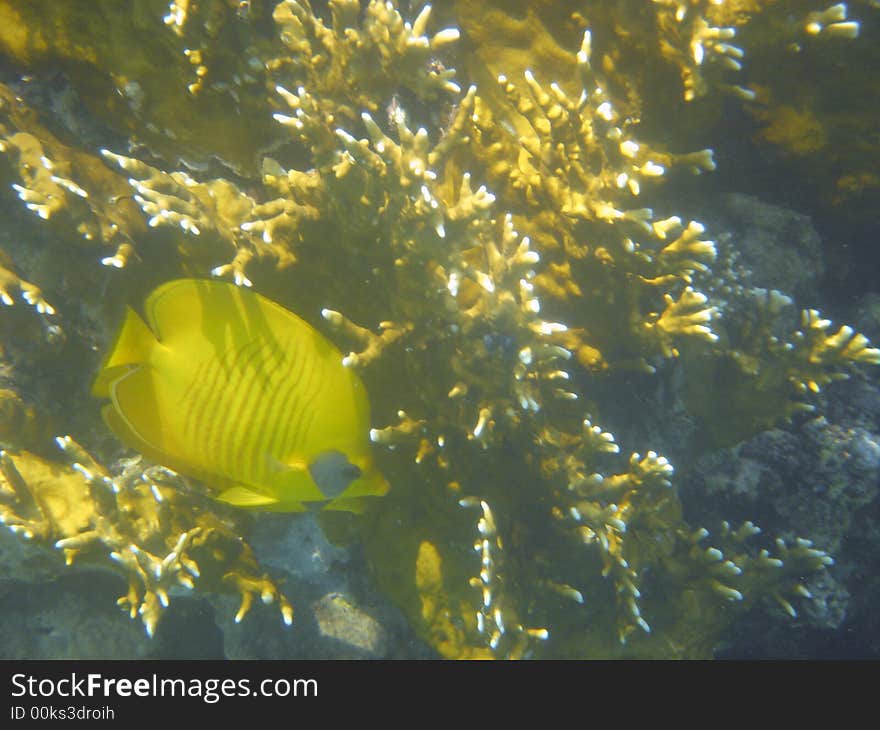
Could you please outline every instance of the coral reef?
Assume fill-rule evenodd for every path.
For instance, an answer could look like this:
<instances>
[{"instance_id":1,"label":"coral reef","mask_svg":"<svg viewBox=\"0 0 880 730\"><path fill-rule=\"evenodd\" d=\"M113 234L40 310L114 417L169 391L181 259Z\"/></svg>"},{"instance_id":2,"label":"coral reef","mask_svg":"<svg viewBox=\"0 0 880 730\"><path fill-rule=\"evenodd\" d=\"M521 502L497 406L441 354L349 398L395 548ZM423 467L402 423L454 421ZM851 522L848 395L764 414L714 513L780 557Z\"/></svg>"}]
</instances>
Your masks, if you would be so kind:
<instances>
[{"instance_id":1,"label":"coral reef","mask_svg":"<svg viewBox=\"0 0 880 730\"><path fill-rule=\"evenodd\" d=\"M0 453L3 493L2 524L25 539L47 542L62 552L67 564L90 559L117 564L128 579L128 591L117 602L133 618L140 617L149 635L153 634L163 609L169 605L171 592L178 587L191 589L203 579L239 593L242 601L235 618L239 622L250 609L255 594L265 603L277 602L285 623L293 622L292 606L267 575L260 573L250 547L240 539L241 527L200 506L208 498L191 492L176 475L161 467L143 467L138 457L115 479L70 437L60 437L57 444L71 463L68 469L26 451Z\"/></svg>"},{"instance_id":2,"label":"coral reef","mask_svg":"<svg viewBox=\"0 0 880 730\"><path fill-rule=\"evenodd\" d=\"M832 386L825 415L808 419L791 429L771 429L728 449L706 453L696 461L690 478L681 486L683 497L696 513L747 511L766 522L804 525L805 531L835 554L839 567L810 587L815 599L804 606L807 631L799 644L772 627L774 656L807 657L822 651L834 656L842 651L832 637L853 634L865 645L847 647L850 656L867 656L877 651L874 633L857 628L872 624L869 591L855 585L874 583L869 555L876 528L877 478L880 465L880 440L877 417L880 400L876 385L856 379ZM748 639L737 648L737 652L754 651Z\"/></svg>"},{"instance_id":3,"label":"coral reef","mask_svg":"<svg viewBox=\"0 0 880 730\"><path fill-rule=\"evenodd\" d=\"M70 64L70 84L89 98L87 118L52 126L53 105L0 84L0 151L15 194L63 243L63 256L93 265L95 279L118 298L130 281L139 292L180 274L224 277L272 296L346 345L343 365L359 369L375 406L371 440L392 490L354 526L378 586L403 608L417 633L445 658L710 656L740 615L767 599L792 617L824 578L835 545L795 536L804 527L793 517L780 538L766 538L751 520L713 522L711 530L691 524L670 463L630 424L641 452L625 452L603 423L673 418L666 410L614 414L630 377L643 385L682 371L693 384L685 400L718 441L743 439L813 407L811 399L858 367L880 363L880 352L850 326L835 327L810 305L791 323L792 298L751 278L729 253L737 242L687 216L674 186L717 168L712 149L692 149L673 132L659 136L649 117L661 99L676 107L709 102L716 91L739 104L755 103L757 93L738 79L755 43L752 26L772 27L792 11L787 2L524 3L406 7L376 0L170 3L142 1L131 20L100 5L111 42L89 32L79 39L66 10L45 30L46 3L20 10L0 2L0 13L14 15L21 30L0 33L0 48L26 70L47 59ZM205 491L161 466L120 458L93 432L74 433L98 459L66 435L57 441L63 453L37 450L9 427L2 428L3 522L19 536L63 550L69 563L90 557L126 576L130 587L119 603L153 633L174 586L239 594L238 622L258 595L292 621L291 605L245 543L245 518L211 502ZM15 271L16 252L0 261L0 300L7 305L20 296L50 325L114 316L76 313L78 295L98 310L89 283L44 281L39 270ZM319 631L333 638L341 621L357 626L350 643L368 654L385 652L381 627L342 597L328 594L312 605ZM856 44L861 27L844 6L798 10L807 41ZM766 140L791 139L801 154L824 147L810 111L773 119ZM39 405L21 397L12 376L8 411L23 418ZM169 83L151 83L150 54L169 59ZM126 59L117 50L143 24L153 31ZM716 409L706 391L721 381L728 409ZM25 347L4 335L3 347ZM342 517L324 518L331 531Z\"/></svg>"}]
</instances>

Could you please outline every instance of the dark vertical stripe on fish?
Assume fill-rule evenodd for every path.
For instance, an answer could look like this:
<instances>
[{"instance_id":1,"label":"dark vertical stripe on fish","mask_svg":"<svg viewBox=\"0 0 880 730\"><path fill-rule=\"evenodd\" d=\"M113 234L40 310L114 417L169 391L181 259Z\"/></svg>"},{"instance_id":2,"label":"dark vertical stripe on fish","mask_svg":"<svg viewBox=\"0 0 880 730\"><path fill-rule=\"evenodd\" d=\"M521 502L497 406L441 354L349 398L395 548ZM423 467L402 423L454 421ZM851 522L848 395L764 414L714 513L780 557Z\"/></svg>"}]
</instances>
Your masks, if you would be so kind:
<instances>
[{"instance_id":1,"label":"dark vertical stripe on fish","mask_svg":"<svg viewBox=\"0 0 880 730\"><path fill-rule=\"evenodd\" d=\"M264 468L268 467L267 457L272 456L276 458L281 457L281 453L270 451L272 436L278 431L287 411L295 400L297 387L301 380L306 367L307 357L302 348L295 347L295 342L293 348L288 348L292 354L290 360L290 370L279 368L277 372L277 384L273 388L270 394L271 403L266 411L265 417L261 425L259 437L255 442L252 454L252 460L255 465Z\"/></svg>"},{"instance_id":2,"label":"dark vertical stripe on fish","mask_svg":"<svg viewBox=\"0 0 880 730\"><path fill-rule=\"evenodd\" d=\"M187 449L191 454L198 457L198 463L204 466L208 462L204 455L204 432L206 420L206 412L212 401L210 396L212 383L216 382L217 377L221 370L220 357L209 361L208 366L203 374L202 381L197 391L193 396L192 407L192 422Z\"/></svg>"},{"instance_id":3,"label":"dark vertical stripe on fish","mask_svg":"<svg viewBox=\"0 0 880 730\"><path fill-rule=\"evenodd\" d=\"M281 428L277 429L272 442L273 453L280 453L284 450L299 451L298 447L303 443L298 437L299 433L299 427L305 413L312 408L316 395L312 386L316 373L320 368L320 363L315 362L316 358L310 356L314 353L309 352L303 374L302 387L292 389L298 396Z\"/></svg>"},{"instance_id":4,"label":"dark vertical stripe on fish","mask_svg":"<svg viewBox=\"0 0 880 730\"><path fill-rule=\"evenodd\" d=\"M197 367L192 380L186 389L181 399L181 406L185 409L184 416L184 421L181 436L184 440L192 440L192 433L194 426L193 419L196 409L195 407L198 402L199 395L204 386L204 378L205 372L210 363L210 360L206 360Z\"/></svg>"},{"instance_id":5,"label":"dark vertical stripe on fish","mask_svg":"<svg viewBox=\"0 0 880 730\"><path fill-rule=\"evenodd\" d=\"M286 388L285 401L285 409L272 435L271 447L273 453L282 454L296 449L285 448L289 445L284 439L284 435L290 428L292 423L299 419L304 409L308 407L308 394L313 372L315 368L315 363L311 352L306 352L303 358L303 367L296 381L292 381Z\"/></svg>"},{"instance_id":6,"label":"dark vertical stripe on fish","mask_svg":"<svg viewBox=\"0 0 880 730\"><path fill-rule=\"evenodd\" d=\"M244 436L252 425L249 418L245 417L244 411L256 386L258 395L265 385L265 377L261 377L263 369L261 365L268 343L264 341L253 341L241 348L234 362L233 369L229 375L229 410L221 416L222 425L220 429L219 448L222 455L222 463L227 474L242 476L240 449L234 447L241 445Z\"/></svg>"},{"instance_id":7,"label":"dark vertical stripe on fish","mask_svg":"<svg viewBox=\"0 0 880 730\"><path fill-rule=\"evenodd\" d=\"M275 341L267 343L268 351L264 348L262 363L266 369L260 380L260 387L251 399L242 415L242 420L249 424L247 431L241 435L239 446L242 464L242 474L252 483L262 482L265 474L265 460L259 461L255 456L258 452L261 436L270 426L267 421L267 415L274 400L280 373L285 370L288 359L280 343Z\"/></svg>"},{"instance_id":8,"label":"dark vertical stripe on fish","mask_svg":"<svg viewBox=\"0 0 880 730\"><path fill-rule=\"evenodd\" d=\"M214 375L209 379L210 385L205 394L206 405L200 430L202 444L203 464L212 472L217 472L219 415L228 408L225 397L229 393L228 384L228 374L230 370L230 362L238 355L234 351L227 350L217 360Z\"/></svg>"}]
</instances>

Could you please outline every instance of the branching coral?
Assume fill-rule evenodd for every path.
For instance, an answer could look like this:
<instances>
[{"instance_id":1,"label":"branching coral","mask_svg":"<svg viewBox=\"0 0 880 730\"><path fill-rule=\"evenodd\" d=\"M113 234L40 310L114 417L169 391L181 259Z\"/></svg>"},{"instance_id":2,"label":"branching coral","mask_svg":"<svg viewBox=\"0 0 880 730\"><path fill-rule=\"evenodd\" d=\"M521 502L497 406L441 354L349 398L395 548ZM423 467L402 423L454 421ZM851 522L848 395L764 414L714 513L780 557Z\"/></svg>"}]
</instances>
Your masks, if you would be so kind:
<instances>
[{"instance_id":1,"label":"branching coral","mask_svg":"<svg viewBox=\"0 0 880 730\"><path fill-rule=\"evenodd\" d=\"M23 279L4 265L0 264L0 302L7 306L12 306L14 302L14 294L18 292L23 300L34 307L41 314L54 314L54 309L43 297L39 287ZM8 259L0 250L0 261Z\"/></svg>"},{"instance_id":2,"label":"branching coral","mask_svg":"<svg viewBox=\"0 0 880 730\"><path fill-rule=\"evenodd\" d=\"M831 322L815 310L802 310L798 316L790 297L775 290L734 286L735 292L723 306L725 314L721 319L724 344L712 358L690 354L685 359L690 376L688 399L693 412L708 421L715 445L724 445L741 439L801 413L814 411L809 399L830 383L847 378L855 363L880 364L880 350L870 347L866 338L845 325L833 332ZM714 385L718 382L726 382L737 396L732 398ZM792 329L796 316L800 317L800 329Z\"/></svg>"},{"instance_id":3,"label":"branching coral","mask_svg":"<svg viewBox=\"0 0 880 730\"><path fill-rule=\"evenodd\" d=\"M477 524L478 537L474 544L474 550L479 556L480 573L471 579L470 585L480 591L481 603L476 615L476 629L495 655L510 659L518 659L527 656L535 643L549 639L549 633L546 628L527 628L516 622L515 608L507 604L503 592L503 567L502 563L503 547L491 509L486 502L472 498L464 498L458 502L464 508L479 507L481 514Z\"/></svg>"},{"instance_id":4,"label":"branching coral","mask_svg":"<svg viewBox=\"0 0 880 730\"><path fill-rule=\"evenodd\" d=\"M257 253L254 246L248 244L248 236L241 228L255 206L255 202L226 180L215 180L208 183L199 183L184 172L165 173L135 159L116 154L108 150L102 150L102 155L131 176L128 180L135 192L134 200L149 217L148 222L149 227L166 226L178 227L188 236L178 249L183 257L197 260L206 256L221 256L234 251L235 255L231 262L217 268L217 273L232 273L236 284L251 284L244 273L246 263ZM262 254L272 253L280 265L295 260L288 247L270 247L266 244L258 249ZM121 268L126 261L117 255L102 262Z\"/></svg>"},{"instance_id":5,"label":"branching coral","mask_svg":"<svg viewBox=\"0 0 880 730\"><path fill-rule=\"evenodd\" d=\"M726 522L721 525L716 541L722 547L704 546L704 541L710 538L709 532L703 528L681 538L687 550L687 559L680 561L679 566L691 564L695 574L714 594L727 601L744 601L745 597L766 596L774 601L790 616L797 617L797 612L790 601L796 597L809 599L812 595L803 583L803 577L834 564L833 559L823 551L815 549L809 540L796 538L791 546L781 539L775 541L776 557L765 548L754 554L746 552L748 541L761 533L761 529L748 521L735 530Z\"/></svg>"},{"instance_id":6,"label":"branching coral","mask_svg":"<svg viewBox=\"0 0 880 730\"><path fill-rule=\"evenodd\" d=\"M652 0L662 8L657 15L661 50L664 56L680 67L685 100L689 101L706 94L708 86L705 69L714 65L733 71L738 71L742 68L743 50L731 42L737 33L734 27L720 27L713 25L714 17L724 11L716 7L725 3L700 0ZM747 99L752 97L752 93L740 86L725 86Z\"/></svg>"},{"instance_id":7,"label":"branching coral","mask_svg":"<svg viewBox=\"0 0 880 730\"><path fill-rule=\"evenodd\" d=\"M72 228L85 246L116 246L115 254L103 258L103 263L121 267L134 252L133 239L142 229L142 225L133 215L126 197L124 180L111 172L90 155L64 143L37 120L35 111L8 88L0 83L0 152L13 170L13 189L29 211L41 218L59 226Z\"/></svg>"},{"instance_id":8,"label":"branching coral","mask_svg":"<svg viewBox=\"0 0 880 730\"><path fill-rule=\"evenodd\" d=\"M505 201L516 209L526 232L547 252L545 269L535 278L539 291L562 302L577 302L577 310L591 312L587 323L567 307L562 308L574 330L568 338L583 365L596 370L623 365L651 370L647 359L657 351L668 357L676 355L675 341L682 338L714 339L709 325L713 310L701 293L686 289L695 270L704 270L716 257L713 242L703 239L704 227L694 220L685 225L677 215L659 220L650 208L635 206L644 186L663 177L675 165L695 172L714 169L711 150L673 156L634 138L635 118L613 102L591 60L591 33L586 31L576 61L580 96L570 98L556 82L544 87L530 72L526 72L526 95L504 77L499 80L518 115L510 126L479 103L474 115L475 137L480 146L474 153L485 158L491 179L505 191ZM584 281L595 282L587 291L580 285ZM626 290L625 300L614 294Z\"/></svg>"},{"instance_id":9,"label":"branching coral","mask_svg":"<svg viewBox=\"0 0 880 730\"><path fill-rule=\"evenodd\" d=\"M459 86L453 81L454 70L438 68L431 60L443 47L459 38L459 30L452 28L440 30L430 37L426 35L432 8L426 4L412 23L405 21L393 3L371 0L362 11L359 0L330 0L329 5L332 18L330 28L313 11L308 0L287 0L276 5L273 16L281 31L281 39L291 54L268 62L271 71L283 70L320 98L318 104L324 106L323 114L338 118L340 112L353 118L362 108L374 113L377 109L376 100L392 94L402 88L409 89L423 99L434 99L442 92L459 92ZM352 105L339 108L328 101L341 94L349 98Z\"/></svg>"},{"instance_id":10,"label":"branching coral","mask_svg":"<svg viewBox=\"0 0 880 730\"><path fill-rule=\"evenodd\" d=\"M176 589L189 589L202 582L241 594L241 605L235 620L240 621L250 608L255 594L267 603L277 602L285 622L291 623L293 615L290 603L268 576L262 574L249 547L239 538L240 528L231 521L204 509L210 498L188 488L181 478L163 467L146 467L138 457L130 461L119 475L113 476L67 435L56 440L68 462L53 462L26 451L0 451L0 471L2 478L0 517L7 528L29 540L49 543L63 553L66 564L88 560L117 570L128 578L128 591L117 603L134 618L139 616L150 636Z\"/></svg>"}]
</instances>

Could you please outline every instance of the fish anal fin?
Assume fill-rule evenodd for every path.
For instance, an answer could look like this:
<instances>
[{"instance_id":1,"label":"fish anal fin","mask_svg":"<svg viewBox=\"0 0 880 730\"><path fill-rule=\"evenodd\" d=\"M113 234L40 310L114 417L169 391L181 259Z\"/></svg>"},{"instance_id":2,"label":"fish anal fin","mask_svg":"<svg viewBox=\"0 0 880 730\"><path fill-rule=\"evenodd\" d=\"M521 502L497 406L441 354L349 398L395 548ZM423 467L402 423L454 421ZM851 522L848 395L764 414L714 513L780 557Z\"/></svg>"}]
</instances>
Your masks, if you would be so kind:
<instances>
[{"instance_id":1,"label":"fish anal fin","mask_svg":"<svg viewBox=\"0 0 880 730\"><path fill-rule=\"evenodd\" d=\"M299 502L293 501L282 501L270 496L259 493L246 486L237 485L227 488L214 498L240 508L253 508L265 511L290 513L307 511L306 506Z\"/></svg>"},{"instance_id":2,"label":"fish anal fin","mask_svg":"<svg viewBox=\"0 0 880 730\"><path fill-rule=\"evenodd\" d=\"M237 485L228 488L224 490L219 494L214 497L218 500L238 507L265 508L278 504L278 499L262 494L244 486Z\"/></svg>"}]
</instances>

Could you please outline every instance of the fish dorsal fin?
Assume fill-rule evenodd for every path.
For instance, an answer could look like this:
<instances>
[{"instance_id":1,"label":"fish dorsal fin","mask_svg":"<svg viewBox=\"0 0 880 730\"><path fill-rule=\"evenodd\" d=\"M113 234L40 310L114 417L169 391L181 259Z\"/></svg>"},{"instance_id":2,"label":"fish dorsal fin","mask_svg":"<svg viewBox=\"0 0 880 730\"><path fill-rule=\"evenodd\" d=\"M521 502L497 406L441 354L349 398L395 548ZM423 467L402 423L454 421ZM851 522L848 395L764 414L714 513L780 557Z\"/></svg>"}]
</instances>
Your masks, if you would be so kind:
<instances>
[{"instance_id":1,"label":"fish dorsal fin","mask_svg":"<svg viewBox=\"0 0 880 730\"><path fill-rule=\"evenodd\" d=\"M273 302L227 282L202 279L179 279L161 285L148 296L144 304L144 310L147 322L160 341L181 346L189 352L192 337L197 329L196 339L210 341L216 347L238 340L249 341L255 337L272 338L280 331L293 327L299 332L312 333L312 328L297 316Z\"/></svg>"},{"instance_id":2,"label":"fish dorsal fin","mask_svg":"<svg viewBox=\"0 0 880 730\"><path fill-rule=\"evenodd\" d=\"M159 286L148 296L144 303L144 311L149 325L159 339L164 339L173 331L183 331L192 326L200 326L205 320L203 310L209 309L204 303L206 297L217 298L218 293L226 294L225 287L215 288L216 282L194 279L178 279Z\"/></svg>"}]
</instances>

